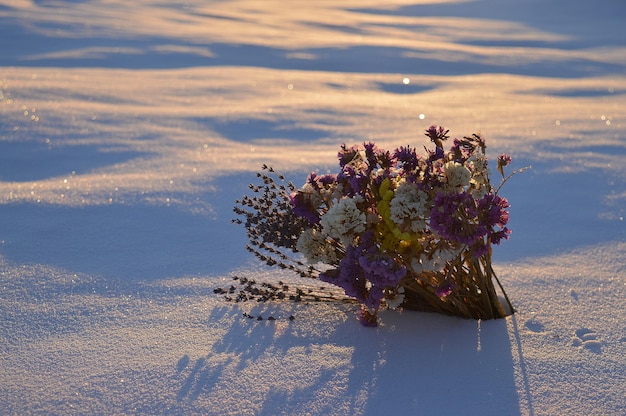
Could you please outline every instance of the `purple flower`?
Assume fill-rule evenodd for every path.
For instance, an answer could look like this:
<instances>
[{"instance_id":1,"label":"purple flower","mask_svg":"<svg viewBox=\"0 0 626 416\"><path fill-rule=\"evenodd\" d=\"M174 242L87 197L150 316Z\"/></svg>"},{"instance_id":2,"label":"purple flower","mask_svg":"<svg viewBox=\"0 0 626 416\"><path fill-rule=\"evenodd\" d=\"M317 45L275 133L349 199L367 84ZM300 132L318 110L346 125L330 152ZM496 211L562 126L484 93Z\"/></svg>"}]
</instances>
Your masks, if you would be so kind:
<instances>
[{"instance_id":1,"label":"purple flower","mask_svg":"<svg viewBox=\"0 0 626 416\"><path fill-rule=\"evenodd\" d=\"M320 274L320 280L342 287L347 295L355 298L372 310L378 309L383 298L383 289L397 286L406 273L406 268L398 263L392 258L381 252L375 244L373 232L367 231L361 237L361 241L358 247L348 246L344 257L340 262L337 270L328 271Z\"/></svg>"},{"instance_id":2,"label":"purple flower","mask_svg":"<svg viewBox=\"0 0 626 416\"><path fill-rule=\"evenodd\" d=\"M497 157L497 169L500 174L504 177L504 167L505 167L511 163L512 159L508 154L504 153L503 153Z\"/></svg>"},{"instance_id":3,"label":"purple flower","mask_svg":"<svg viewBox=\"0 0 626 416\"><path fill-rule=\"evenodd\" d=\"M419 163L419 158L416 152L417 151L409 146L406 147L402 146L394 151L393 157L400 163L402 167L405 172L412 172L418 167Z\"/></svg>"},{"instance_id":4,"label":"purple flower","mask_svg":"<svg viewBox=\"0 0 626 416\"><path fill-rule=\"evenodd\" d=\"M307 178L306 182L310 184L315 185L317 184L318 176L316 172L310 172Z\"/></svg>"},{"instance_id":5,"label":"purple flower","mask_svg":"<svg viewBox=\"0 0 626 416\"><path fill-rule=\"evenodd\" d=\"M428 162L431 163L444 158L445 157L445 153L442 147L436 147L434 151L428 151L429 155Z\"/></svg>"},{"instance_id":6,"label":"purple flower","mask_svg":"<svg viewBox=\"0 0 626 416\"><path fill-rule=\"evenodd\" d=\"M493 244L499 245L502 239L508 239L511 232L507 227L503 227L502 229L491 233L490 236L490 240Z\"/></svg>"},{"instance_id":7,"label":"purple flower","mask_svg":"<svg viewBox=\"0 0 626 416\"><path fill-rule=\"evenodd\" d=\"M367 286L367 277L358 262L358 249L352 246L348 246L344 257L340 262L338 269L330 270L319 274L319 280L336 285L344 289L345 293L349 296L356 298L359 302L364 303L372 304L372 306L379 307L375 302L370 302L369 297L369 292Z\"/></svg>"},{"instance_id":8,"label":"purple flower","mask_svg":"<svg viewBox=\"0 0 626 416\"><path fill-rule=\"evenodd\" d=\"M496 194L491 193L486 195L478 201L478 218L480 223L485 227L486 227L488 236L492 243L499 245L502 239L508 239L510 231L506 226L509 219L509 212L507 210L510 206L507 200ZM501 230L496 230L497 226Z\"/></svg>"},{"instance_id":9,"label":"purple flower","mask_svg":"<svg viewBox=\"0 0 626 416\"><path fill-rule=\"evenodd\" d=\"M290 202L292 206L292 210L294 214L298 216L306 219L312 223L316 224L320 222L320 218L319 213L316 209L311 202L311 200L305 193L300 191L295 191L290 196Z\"/></svg>"},{"instance_id":10,"label":"purple flower","mask_svg":"<svg viewBox=\"0 0 626 416\"><path fill-rule=\"evenodd\" d=\"M507 200L494 193L484 195L477 204L479 215L479 221L487 227L492 228L496 226L504 227L508 222L509 218L509 214L507 210L510 206Z\"/></svg>"},{"instance_id":11,"label":"purple flower","mask_svg":"<svg viewBox=\"0 0 626 416\"><path fill-rule=\"evenodd\" d=\"M448 138L447 134L450 130L445 130L441 126L437 128L435 125L431 125L426 131L425 135L430 138L431 141L435 144L437 148L443 149L443 142Z\"/></svg>"},{"instance_id":12,"label":"purple flower","mask_svg":"<svg viewBox=\"0 0 626 416\"><path fill-rule=\"evenodd\" d=\"M379 150L377 146L372 142L368 142L363 144L364 149L368 167L367 166L367 171L368 175L375 169L378 164L378 158Z\"/></svg>"},{"instance_id":13,"label":"purple flower","mask_svg":"<svg viewBox=\"0 0 626 416\"><path fill-rule=\"evenodd\" d=\"M341 170L336 177L336 181L343 185L343 194L350 197L358 194L367 199L367 195L378 182L381 177L388 177L395 162L389 152L378 148L373 142L364 142L362 147L356 146L348 147L344 144L338 154Z\"/></svg>"},{"instance_id":14,"label":"purple flower","mask_svg":"<svg viewBox=\"0 0 626 416\"><path fill-rule=\"evenodd\" d=\"M292 208L292 212L298 216L306 219L313 224L318 224L320 221L320 214L318 210L319 207L313 203L313 197L305 192L299 191L295 191L289 197ZM314 172L311 172L307 178L307 184L311 185L311 186L315 192L320 192L321 189L326 188L337 182L337 175L330 174L318 175Z\"/></svg>"},{"instance_id":15,"label":"purple flower","mask_svg":"<svg viewBox=\"0 0 626 416\"><path fill-rule=\"evenodd\" d=\"M454 160L460 163L464 163L471 155L475 154L477 148L480 148L483 154L485 153L486 149L486 145L485 141L479 134L474 134L469 137L464 137L461 139L454 139L454 144L449 151L454 155Z\"/></svg>"},{"instance_id":16,"label":"purple flower","mask_svg":"<svg viewBox=\"0 0 626 416\"><path fill-rule=\"evenodd\" d=\"M372 142L363 143L363 149L365 154L367 165L367 173L370 174L378 168L380 169L387 170L394 166L394 161L389 151L384 150L379 148Z\"/></svg>"},{"instance_id":17,"label":"purple flower","mask_svg":"<svg viewBox=\"0 0 626 416\"><path fill-rule=\"evenodd\" d=\"M394 259L383 254L369 254L366 253L359 258L359 264L367 274L370 281L374 287L380 288L393 287L397 286L400 281L406 274L406 268L397 264Z\"/></svg>"},{"instance_id":18,"label":"purple flower","mask_svg":"<svg viewBox=\"0 0 626 416\"><path fill-rule=\"evenodd\" d=\"M480 136L475 135L471 137L465 137L462 139L454 139L453 145L450 149L450 152L453 156L453 160L459 163L463 164L476 152L476 148L482 145L483 150L485 145Z\"/></svg>"},{"instance_id":19,"label":"purple flower","mask_svg":"<svg viewBox=\"0 0 626 416\"><path fill-rule=\"evenodd\" d=\"M509 205L506 199L502 198L496 194L487 194L476 203L469 193L440 193L434 199L430 222L431 228L445 239L464 244L473 249L475 254L479 256L487 253L489 248L483 237L487 236L490 242L498 245L502 239L507 239L511 231L504 226L508 223L509 215L507 209Z\"/></svg>"},{"instance_id":20,"label":"purple flower","mask_svg":"<svg viewBox=\"0 0 626 416\"><path fill-rule=\"evenodd\" d=\"M509 155L505 153L500 154L497 159L499 165L506 166L512 161L512 157Z\"/></svg>"},{"instance_id":21,"label":"purple flower","mask_svg":"<svg viewBox=\"0 0 626 416\"><path fill-rule=\"evenodd\" d=\"M438 286L435 293L438 297L442 298L446 297L451 294L455 286L453 281L444 281L443 283Z\"/></svg>"},{"instance_id":22,"label":"purple flower","mask_svg":"<svg viewBox=\"0 0 626 416\"><path fill-rule=\"evenodd\" d=\"M433 199L433 207L431 211L430 224L433 230L446 239L471 246L484 235L482 227L478 227L472 221L477 215L474 200L470 194L466 192L460 193L440 193Z\"/></svg>"},{"instance_id":23,"label":"purple flower","mask_svg":"<svg viewBox=\"0 0 626 416\"><path fill-rule=\"evenodd\" d=\"M338 153L338 158L340 163L339 163L342 168L355 160L360 157L359 152L359 147L355 145L348 148L345 144L341 144L341 149Z\"/></svg>"},{"instance_id":24,"label":"purple flower","mask_svg":"<svg viewBox=\"0 0 626 416\"><path fill-rule=\"evenodd\" d=\"M338 175L337 180L344 184L345 188L343 192L345 195L351 197L358 194L364 196L367 190L367 186L369 182L369 175L364 171L355 169L352 165L343 166L342 172Z\"/></svg>"},{"instance_id":25,"label":"purple flower","mask_svg":"<svg viewBox=\"0 0 626 416\"><path fill-rule=\"evenodd\" d=\"M381 169L388 170L392 167L394 166L394 161L390 152L385 150L380 149L376 149L376 158L378 165Z\"/></svg>"},{"instance_id":26,"label":"purple flower","mask_svg":"<svg viewBox=\"0 0 626 416\"><path fill-rule=\"evenodd\" d=\"M308 177L306 182L312 186L314 190L318 192L322 189L327 188L337 182L337 174L330 174L318 175L314 172L311 172Z\"/></svg>"},{"instance_id":27,"label":"purple flower","mask_svg":"<svg viewBox=\"0 0 626 416\"><path fill-rule=\"evenodd\" d=\"M361 324L366 327L377 327L377 316L376 312L372 313L363 305L360 310L358 310L356 314L357 318Z\"/></svg>"},{"instance_id":28,"label":"purple flower","mask_svg":"<svg viewBox=\"0 0 626 416\"><path fill-rule=\"evenodd\" d=\"M335 174L325 174L320 176L319 177L318 175L317 180L321 185L326 186L333 185L337 180L337 175Z\"/></svg>"}]
</instances>

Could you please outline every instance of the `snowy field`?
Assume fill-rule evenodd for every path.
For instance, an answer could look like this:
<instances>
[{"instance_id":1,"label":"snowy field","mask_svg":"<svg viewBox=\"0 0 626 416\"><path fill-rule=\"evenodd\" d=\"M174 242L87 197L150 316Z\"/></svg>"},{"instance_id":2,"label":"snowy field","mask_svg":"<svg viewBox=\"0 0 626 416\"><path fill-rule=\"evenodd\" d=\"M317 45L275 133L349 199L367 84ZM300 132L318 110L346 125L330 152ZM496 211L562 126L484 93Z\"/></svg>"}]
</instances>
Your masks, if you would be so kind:
<instances>
[{"instance_id":1,"label":"snowy field","mask_svg":"<svg viewBox=\"0 0 626 416\"><path fill-rule=\"evenodd\" d=\"M625 415L626 411L626 28L626 3L620 0L389 0L222 0L185 2L97 0L0 0L0 415L48 414L383 415ZM373 140L383 147L427 145L423 130L432 124L443 125L458 137L480 131L488 141L488 156L511 153L514 169L532 164L532 169L510 179L501 193L510 200L512 237L494 250L495 267L518 313L504 320L479 322L415 312L384 312L378 328L364 328L354 319L355 305L335 303L228 303L212 291L231 284L233 276L293 281L291 275L262 267L245 250L245 230L230 223L233 206L263 163L271 164L300 186L309 170L334 170L339 144ZM243 314L277 317L275 321L247 319Z\"/></svg>"}]
</instances>

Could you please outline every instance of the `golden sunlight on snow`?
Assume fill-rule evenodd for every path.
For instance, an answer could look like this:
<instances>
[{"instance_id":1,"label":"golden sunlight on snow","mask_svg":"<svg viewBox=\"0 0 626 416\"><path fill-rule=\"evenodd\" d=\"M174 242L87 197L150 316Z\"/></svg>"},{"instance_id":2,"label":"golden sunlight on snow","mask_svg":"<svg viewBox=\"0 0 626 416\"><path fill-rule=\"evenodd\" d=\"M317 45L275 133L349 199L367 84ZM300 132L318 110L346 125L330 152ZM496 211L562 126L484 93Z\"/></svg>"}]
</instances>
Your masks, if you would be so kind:
<instances>
[{"instance_id":1,"label":"golden sunlight on snow","mask_svg":"<svg viewBox=\"0 0 626 416\"><path fill-rule=\"evenodd\" d=\"M427 143L422 131L433 123L446 125L453 133L482 132L488 140L492 155L505 150L521 157L559 158L558 148L538 154L535 145L558 141L578 163L578 169L605 168L609 165L626 175L623 164L609 155L589 155L585 149L590 138L599 146L620 145L625 111L621 97L571 99L558 94L574 89L603 90L626 90L626 80L601 78L574 80L505 75L442 76L410 74L350 74L237 67L153 71L86 69L67 71L48 68L3 70L8 90L15 91L12 101L0 103L3 118L15 125L14 137L25 134L36 134L51 149L85 145L98 145L105 130L108 152L131 151L144 156L93 171L74 170L75 174L33 182L0 182L0 192L14 201L27 200L75 205L106 202L110 198L123 199L141 192L193 191L201 181L240 171L254 171L264 162L282 170L332 167L338 144L373 140L385 148L408 144L420 147ZM414 94L396 94L385 91L388 86L416 89ZM24 111L33 108L41 121L24 123ZM99 97L85 102L84 95ZM597 126L595 131L586 130L590 124ZM239 137L239 130L246 131L247 137Z\"/></svg>"},{"instance_id":2,"label":"golden sunlight on snow","mask_svg":"<svg viewBox=\"0 0 626 416\"><path fill-rule=\"evenodd\" d=\"M626 84L625 5L618 1L556 0L547 1L485 0L190 0L182 2L155 0L0 0L0 414L45 414L447 414L498 415L626 414L626 328L623 317L626 288ZM268 269L245 250L246 230L232 224L233 206L266 163L301 187L310 171L337 172L338 146L373 141L387 151L408 144L424 155L428 140L423 133L431 125L445 126L453 138L479 132L486 140L493 182L500 180L492 162L504 151L513 157L511 170L533 166L507 183L502 192L510 203L511 239L494 248L493 266L517 311L503 320L477 321L406 311L382 311L378 328L363 328L355 319L356 305L343 302L229 302L214 289L250 279L311 287L286 271Z\"/></svg>"}]
</instances>

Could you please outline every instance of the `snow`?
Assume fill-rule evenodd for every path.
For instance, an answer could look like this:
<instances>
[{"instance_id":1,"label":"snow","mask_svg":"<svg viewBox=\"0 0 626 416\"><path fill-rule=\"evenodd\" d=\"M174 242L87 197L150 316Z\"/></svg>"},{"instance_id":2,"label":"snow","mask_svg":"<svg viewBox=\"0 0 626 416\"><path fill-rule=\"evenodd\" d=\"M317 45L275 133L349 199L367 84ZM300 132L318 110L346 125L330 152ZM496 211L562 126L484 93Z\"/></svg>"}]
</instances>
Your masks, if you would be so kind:
<instances>
[{"instance_id":1,"label":"snow","mask_svg":"<svg viewBox=\"0 0 626 416\"><path fill-rule=\"evenodd\" d=\"M245 0L162 2L0 0L0 409L3 414L315 414L626 415L626 220L626 54L625 3L618 1L409 0L265 1ZM510 179L501 193L511 201L511 239L494 250L495 268L518 313L504 320L477 322L423 313L385 311L379 328L364 328L354 319L355 305L339 303L227 303L212 289L231 285L233 275L263 280L297 281L289 274L260 266L245 250L245 230L230 223L231 209L263 163L269 163L299 185L310 170L333 170L339 144L374 140L382 147L427 144L422 131L432 124L442 125L458 136L480 131L488 140L488 154L511 153L514 169L532 164L532 169ZM244 315L275 317L276 321L248 319Z\"/></svg>"}]
</instances>

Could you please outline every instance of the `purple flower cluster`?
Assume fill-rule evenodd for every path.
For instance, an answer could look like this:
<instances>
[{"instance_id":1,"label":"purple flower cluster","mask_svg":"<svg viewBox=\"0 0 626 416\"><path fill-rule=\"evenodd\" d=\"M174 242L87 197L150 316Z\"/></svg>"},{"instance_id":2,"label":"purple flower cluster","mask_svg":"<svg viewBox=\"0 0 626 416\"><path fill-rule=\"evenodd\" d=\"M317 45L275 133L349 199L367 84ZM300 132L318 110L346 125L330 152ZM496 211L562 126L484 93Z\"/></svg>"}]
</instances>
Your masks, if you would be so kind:
<instances>
[{"instance_id":1,"label":"purple flower cluster","mask_svg":"<svg viewBox=\"0 0 626 416\"><path fill-rule=\"evenodd\" d=\"M318 175L312 171L307 179L307 183L311 184L314 189L318 191L329 186L334 184L337 180L337 174L330 174Z\"/></svg>"},{"instance_id":2,"label":"purple flower cluster","mask_svg":"<svg viewBox=\"0 0 626 416\"><path fill-rule=\"evenodd\" d=\"M337 175L330 174L322 175L318 175L314 172L311 172L308 177L306 182L316 194L312 195L302 191L298 191L292 192L289 198L293 213L300 217L304 218L313 224L318 224L320 221L320 210L319 203L316 204L316 198L322 189L327 189L332 186L337 182Z\"/></svg>"},{"instance_id":3,"label":"purple flower cluster","mask_svg":"<svg viewBox=\"0 0 626 416\"><path fill-rule=\"evenodd\" d=\"M472 196L468 193L464 192L460 193L447 193L441 192L433 199L433 206L431 212L430 225L433 230L446 239L470 246L480 237L475 226L469 221L477 214Z\"/></svg>"},{"instance_id":4,"label":"purple flower cluster","mask_svg":"<svg viewBox=\"0 0 626 416\"><path fill-rule=\"evenodd\" d=\"M347 295L354 297L367 307L371 309L378 309L384 294L383 289L396 287L407 272L406 268L391 257L381 252L375 242L372 231L367 231L362 236L359 246L348 246L344 258L340 261L338 269L320 273L320 280L342 287Z\"/></svg>"},{"instance_id":5,"label":"purple flower cluster","mask_svg":"<svg viewBox=\"0 0 626 416\"><path fill-rule=\"evenodd\" d=\"M320 217L317 208L313 205L312 200L306 193L296 191L290 194L290 201L292 208L293 213L298 216L306 219L313 224L318 224L320 221Z\"/></svg>"},{"instance_id":6,"label":"purple flower cluster","mask_svg":"<svg viewBox=\"0 0 626 416\"><path fill-rule=\"evenodd\" d=\"M390 169L395 166L395 161L388 151L380 149L372 142L367 142L360 146L356 146L348 147L344 144L338 154L339 164L341 169L336 178L337 184L343 185L342 186L344 196L352 197L356 195L362 195L365 199L373 184L379 183L382 179L390 174Z\"/></svg>"},{"instance_id":7,"label":"purple flower cluster","mask_svg":"<svg viewBox=\"0 0 626 416\"><path fill-rule=\"evenodd\" d=\"M487 253L489 243L499 244L502 239L507 239L511 231L505 227L509 218L507 209L509 205L506 199L492 193L487 194L476 202L469 192L453 193L447 193L441 192L434 198L430 219L430 226L435 232L444 238L467 246L474 250L475 255L479 256Z\"/></svg>"},{"instance_id":8,"label":"purple flower cluster","mask_svg":"<svg viewBox=\"0 0 626 416\"><path fill-rule=\"evenodd\" d=\"M405 172L411 172L415 170L419 165L419 157L417 154L415 149L408 146L402 146L395 150L394 154L394 158L402 167Z\"/></svg>"},{"instance_id":9,"label":"purple flower cluster","mask_svg":"<svg viewBox=\"0 0 626 416\"><path fill-rule=\"evenodd\" d=\"M509 219L509 214L508 209L510 205L506 199L496 194L491 193L486 195L477 202L478 216L478 222L486 229L485 232L489 238L491 243L499 245L502 239L508 239L511 232L506 226Z\"/></svg>"}]
</instances>

